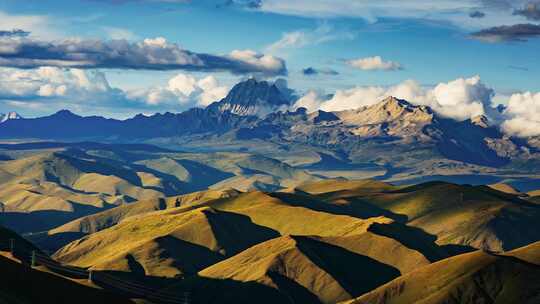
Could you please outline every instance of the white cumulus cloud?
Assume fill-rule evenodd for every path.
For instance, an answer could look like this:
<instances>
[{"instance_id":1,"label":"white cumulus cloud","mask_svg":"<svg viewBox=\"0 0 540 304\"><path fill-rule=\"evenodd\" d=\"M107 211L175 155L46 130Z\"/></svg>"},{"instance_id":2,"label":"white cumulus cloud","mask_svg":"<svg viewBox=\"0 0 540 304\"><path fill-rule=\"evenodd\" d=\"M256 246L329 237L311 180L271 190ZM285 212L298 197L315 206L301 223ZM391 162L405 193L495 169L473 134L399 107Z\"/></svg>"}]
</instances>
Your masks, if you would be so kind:
<instances>
[{"instance_id":1,"label":"white cumulus cloud","mask_svg":"<svg viewBox=\"0 0 540 304\"><path fill-rule=\"evenodd\" d=\"M199 79L189 74L180 73L171 78L163 85L137 89L125 90L113 87L109 83L105 73L98 71L85 70L74 68L43 67L25 70L10 68L0 68L0 102L15 108L13 110L42 108L43 114L48 114L52 111L67 108L81 112L96 113L135 113L162 110L178 112L194 107L203 107L224 97L229 92L229 87L221 85L214 76L209 76Z\"/></svg>"},{"instance_id":2,"label":"white cumulus cloud","mask_svg":"<svg viewBox=\"0 0 540 304\"><path fill-rule=\"evenodd\" d=\"M374 71L378 70L387 71L394 71L402 69L402 65L398 62L388 61L383 60L381 56L373 56L375 57L370 57L348 60L347 63L351 66L358 69L366 71Z\"/></svg>"},{"instance_id":3,"label":"white cumulus cloud","mask_svg":"<svg viewBox=\"0 0 540 304\"><path fill-rule=\"evenodd\" d=\"M141 101L152 106L165 105L176 105L178 110L184 110L193 107L204 107L215 101L217 101L225 97L229 90L228 86L221 86L216 78L211 75L200 79L188 74L179 73L173 77L168 81L166 86L159 86L146 89L132 91L127 94L129 98Z\"/></svg>"},{"instance_id":4,"label":"white cumulus cloud","mask_svg":"<svg viewBox=\"0 0 540 304\"><path fill-rule=\"evenodd\" d=\"M310 91L296 102L294 107L306 107L310 112L320 109L326 111L340 111L358 108L375 104L387 97L392 96L409 101L414 104L429 106L442 116L458 120L463 120L485 114L491 106L494 91L483 84L478 76L468 78L461 78L445 83L441 83L433 88L427 88L412 80L408 80L396 85L388 87L380 86L360 86L345 90L339 90L329 99L314 91Z\"/></svg>"},{"instance_id":5,"label":"white cumulus cloud","mask_svg":"<svg viewBox=\"0 0 540 304\"><path fill-rule=\"evenodd\" d=\"M521 93L513 94L510 98L506 109L503 114L506 118L502 125L504 131L509 134L521 137L538 136L540 135L540 93L524 92L526 93Z\"/></svg>"},{"instance_id":6,"label":"white cumulus cloud","mask_svg":"<svg viewBox=\"0 0 540 304\"><path fill-rule=\"evenodd\" d=\"M440 83L432 91L433 97L430 105L442 115L458 119L464 119L486 114L486 108L491 106L491 100L494 95L494 91L483 84L479 76L475 76L467 79L462 78L446 83Z\"/></svg>"},{"instance_id":7,"label":"white cumulus cloud","mask_svg":"<svg viewBox=\"0 0 540 304\"><path fill-rule=\"evenodd\" d=\"M271 55L263 54L256 52L252 50L235 50L230 53L228 57L235 60L242 62L249 66L255 67L255 69L262 71L266 74L277 75L286 73L286 65L284 60L280 58Z\"/></svg>"},{"instance_id":8,"label":"white cumulus cloud","mask_svg":"<svg viewBox=\"0 0 540 304\"><path fill-rule=\"evenodd\" d=\"M297 100L292 107L292 110L295 110L299 108L306 108L309 113L314 112L320 109L323 102L325 101L319 92L312 90L311 90Z\"/></svg>"},{"instance_id":9,"label":"white cumulus cloud","mask_svg":"<svg viewBox=\"0 0 540 304\"><path fill-rule=\"evenodd\" d=\"M6 68L0 68L0 98L23 99L32 99L38 97L68 97L79 99L85 96L95 96L101 94L114 93L103 73L96 71L91 72L78 69L64 69L53 67L42 67L37 69L25 70Z\"/></svg>"}]
</instances>

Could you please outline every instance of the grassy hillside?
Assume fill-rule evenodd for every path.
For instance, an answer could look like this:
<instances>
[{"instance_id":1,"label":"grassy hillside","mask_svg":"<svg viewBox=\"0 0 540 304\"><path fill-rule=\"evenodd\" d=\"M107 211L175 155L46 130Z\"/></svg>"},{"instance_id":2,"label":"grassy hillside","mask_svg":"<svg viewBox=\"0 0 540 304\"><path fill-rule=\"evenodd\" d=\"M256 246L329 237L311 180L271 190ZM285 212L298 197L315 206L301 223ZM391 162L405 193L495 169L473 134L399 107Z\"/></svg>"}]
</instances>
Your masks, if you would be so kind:
<instances>
[{"instance_id":1,"label":"grassy hillside","mask_svg":"<svg viewBox=\"0 0 540 304\"><path fill-rule=\"evenodd\" d=\"M229 293L235 296L228 303L246 303L250 301L242 292L242 288L227 287L226 291L215 279L221 282L230 280L238 282L251 283L255 282L268 288L278 290L285 298L295 303L334 303L360 295L379 286L404 273L430 263L421 253L407 247L393 239L368 232L354 236L338 238L298 236L285 236L271 240L248 249L233 257L204 269L194 281L208 288L205 282L215 282L209 286L218 294ZM195 287L195 297L200 297L202 301L214 302L208 299ZM364 275L370 273L378 275Z\"/></svg>"},{"instance_id":2,"label":"grassy hillside","mask_svg":"<svg viewBox=\"0 0 540 304\"><path fill-rule=\"evenodd\" d=\"M112 226L131 216L139 215L159 210L163 210L168 208L183 207L195 204L201 204L221 198L232 197L240 194L234 190L222 190L220 191L208 190L172 197L151 199L138 201L130 204L123 205L113 209L108 210L78 219L74 221L52 230L48 233L53 234L67 232L74 232L93 233Z\"/></svg>"},{"instance_id":3,"label":"grassy hillside","mask_svg":"<svg viewBox=\"0 0 540 304\"><path fill-rule=\"evenodd\" d=\"M518 190L511 186L507 184L503 183L499 183L495 184L492 184L487 186L498 191L507 193L512 194L520 194L520 192Z\"/></svg>"},{"instance_id":4,"label":"grassy hillside","mask_svg":"<svg viewBox=\"0 0 540 304\"><path fill-rule=\"evenodd\" d=\"M277 160L259 155L244 153L220 152L216 153L186 154L181 155L182 159L204 164L234 174L218 183L211 188L228 188L232 187L241 191L254 190L272 191L278 189L296 186L303 183L316 181L321 179L304 170L293 167Z\"/></svg>"},{"instance_id":5,"label":"grassy hillside","mask_svg":"<svg viewBox=\"0 0 540 304\"><path fill-rule=\"evenodd\" d=\"M109 293L97 288L87 286L66 278L36 269L32 269L27 265L21 264L19 259L23 258L26 263L28 263L27 256L20 257L19 252L28 252L32 250L39 250L33 245L12 231L0 226L0 239L4 246L8 240L13 239L15 247L15 255L0 249L0 280L3 282L0 285L0 303L19 304L44 303L134 303L127 299Z\"/></svg>"},{"instance_id":6,"label":"grassy hillside","mask_svg":"<svg viewBox=\"0 0 540 304\"><path fill-rule=\"evenodd\" d=\"M515 254L518 258L507 256L500 256L480 251L457 256L429 265L398 278L348 303L398 304L405 303L437 304L448 303L452 304L483 303L538 303L540 299L540 266L538 266L538 245L532 247L518 250ZM521 259L519 255L522 250L530 257L535 256L536 265Z\"/></svg>"},{"instance_id":7,"label":"grassy hillside","mask_svg":"<svg viewBox=\"0 0 540 304\"><path fill-rule=\"evenodd\" d=\"M407 187L389 187L381 186L367 189L359 188L353 183L347 182L351 187L343 186L334 191L316 194L318 198L334 205L346 206L351 209L363 210L383 214L390 212L387 216L437 236L437 243L443 245L451 244L469 246L496 251L504 251L520 247L540 239L540 227L537 220L540 216L540 206L528 202L515 195L502 192L483 186L464 186L446 183L433 182Z\"/></svg>"},{"instance_id":8,"label":"grassy hillside","mask_svg":"<svg viewBox=\"0 0 540 304\"><path fill-rule=\"evenodd\" d=\"M132 183L127 180L136 179L137 173L128 174L121 170L116 173L114 168L98 163L73 158L57 152L46 152L15 160L0 162L0 171L9 172L9 179L5 179L0 190L0 200L6 213L0 214L0 221L20 232L33 232L50 229L74 219L138 199L163 197L162 193L152 189L147 189ZM117 176L107 174L119 174Z\"/></svg>"},{"instance_id":9,"label":"grassy hillside","mask_svg":"<svg viewBox=\"0 0 540 304\"><path fill-rule=\"evenodd\" d=\"M61 144L36 144L3 145L0 149L7 156L0 161L0 209L6 212L0 213L0 221L21 233L33 233L46 231L64 224L73 220L136 201L155 201L160 198L171 197L194 192L206 190L211 187L219 191L234 188L243 190L252 189L280 189L284 187L318 179L304 171L290 166L270 158L243 153L183 153L140 145L112 145L87 143ZM268 185L263 181L269 181Z\"/></svg>"},{"instance_id":10,"label":"grassy hillside","mask_svg":"<svg viewBox=\"0 0 540 304\"><path fill-rule=\"evenodd\" d=\"M195 204L202 204L212 200L239 195L237 191L230 189L228 190L215 191L213 190L203 191L172 197L138 201L133 203L120 206L80 218L43 233L29 236L31 240L42 248L50 252L54 252L67 244L88 234L94 233L113 226L131 217L169 208L183 207Z\"/></svg>"},{"instance_id":11,"label":"grassy hillside","mask_svg":"<svg viewBox=\"0 0 540 304\"><path fill-rule=\"evenodd\" d=\"M172 277L188 273L193 273L223 259L260 242L269 239L278 235L275 231L252 223L247 217L206 207L198 209L175 213L161 213L132 218L112 227L93 234L71 243L64 247L55 254L55 258L65 263L96 269L114 270L135 272L148 275Z\"/></svg>"},{"instance_id":12,"label":"grassy hillside","mask_svg":"<svg viewBox=\"0 0 540 304\"><path fill-rule=\"evenodd\" d=\"M297 237L285 236L255 246L232 258L212 266L200 272L199 277L223 280L231 280L243 282L256 282L262 285L277 289L282 293L300 303L309 295L324 303L335 303L340 300L349 299L351 295L360 294L377 286L399 275L399 270L365 256L357 255L341 248L309 237ZM380 275L368 277L355 275L355 267L375 272ZM216 290L217 293L227 292L224 290ZM332 260L336 257L340 260ZM243 295L238 295L241 299Z\"/></svg>"},{"instance_id":13,"label":"grassy hillside","mask_svg":"<svg viewBox=\"0 0 540 304\"><path fill-rule=\"evenodd\" d=\"M268 194L254 191L185 206L166 209L130 217L111 227L89 235L65 246L56 253L55 257L65 263L102 270L114 270L156 276L187 276L191 279L198 278L195 288L208 283L220 290L221 294L228 292L243 294L243 283L261 285L272 294L274 289L283 294L282 287L277 287L268 281L275 271L261 266L259 260L276 260L298 273L306 271L303 275L287 277L292 271L279 274L277 280L286 286L293 285L295 291L288 291L292 296L301 298L305 296L327 303L332 303L359 295L393 278L448 256L445 250L434 243L434 238L426 234L382 216L364 219L347 214L347 209L336 208L316 199L309 199L304 195L285 193ZM387 270L389 275L367 283L345 263L340 262L347 259L352 261L350 265L360 262ZM238 282L226 291L221 289L224 280ZM283 260L282 256L288 257L291 250L296 251L291 258ZM244 276L237 276L241 268ZM220 282L215 286L210 282ZM187 288L182 285L179 290Z\"/></svg>"},{"instance_id":14,"label":"grassy hillside","mask_svg":"<svg viewBox=\"0 0 540 304\"><path fill-rule=\"evenodd\" d=\"M516 249L505 254L505 255L512 256L529 263L539 265L540 267L540 241L539 241L532 244Z\"/></svg>"},{"instance_id":15,"label":"grassy hillside","mask_svg":"<svg viewBox=\"0 0 540 304\"><path fill-rule=\"evenodd\" d=\"M373 193L379 193L399 188L383 182L368 179L364 180L351 180L330 179L312 183L307 183L294 188L295 191L300 191L312 194L330 194L342 191L346 191L353 192L357 194L366 193L364 194Z\"/></svg>"},{"instance_id":16,"label":"grassy hillside","mask_svg":"<svg viewBox=\"0 0 540 304\"><path fill-rule=\"evenodd\" d=\"M19 235L13 231L0 225L0 250L4 249L8 251L13 244L15 252L13 253L15 257L22 258L26 260L29 258L27 256L21 257L21 252L30 252L34 250L39 251L39 249L32 243L23 238Z\"/></svg>"},{"instance_id":17,"label":"grassy hillside","mask_svg":"<svg viewBox=\"0 0 540 304\"><path fill-rule=\"evenodd\" d=\"M96 270L113 271L119 275L143 280L157 278L176 283L165 290L176 292L192 291L195 303L335 303L357 298L356 303L479 303L519 303L523 299L537 299L535 278L539 275L540 204L505 185L472 186L433 182L409 186L397 186L374 180L349 181L342 179L322 180L304 171L270 158L244 153L188 153L169 151L135 152L92 148L34 152L0 162L0 200L5 211L0 218L13 226L40 233L27 236L41 248L56 252L53 256L61 262Z\"/></svg>"}]
</instances>

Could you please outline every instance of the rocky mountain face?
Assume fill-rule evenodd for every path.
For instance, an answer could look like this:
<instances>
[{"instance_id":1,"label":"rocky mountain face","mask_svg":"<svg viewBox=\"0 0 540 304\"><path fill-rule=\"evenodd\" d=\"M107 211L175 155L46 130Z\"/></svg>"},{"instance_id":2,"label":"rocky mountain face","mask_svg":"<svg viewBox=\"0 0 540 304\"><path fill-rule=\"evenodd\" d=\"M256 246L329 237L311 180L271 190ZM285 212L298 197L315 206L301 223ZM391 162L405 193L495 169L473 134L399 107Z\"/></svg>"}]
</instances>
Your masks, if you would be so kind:
<instances>
[{"instance_id":1,"label":"rocky mountain face","mask_svg":"<svg viewBox=\"0 0 540 304\"><path fill-rule=\"evenodd\" d=\"M309 114L302 108L292 112L273 113L252 125L235 130L238 139L258 139L273 140L277 142L302 143L346 152L349 156L361 152L363 160L372 161L386 154L392 154L397 157L414 154L421 159L438 157L480 165L497 167L507 164L512 158L530 155L531 149L527 144L505 136L494 127L490 127L486 117L479 117L461 122L437 116L428 106L417 106L403 100L390 97L376 104L358 109L332 113L320 111Z\"/></svg>"},{"instance_id":2,"label":"rocky mountain face","mask_svg":"<svg viewBox=\"0 0 540 304\"><path fill-rule=\"evenodd\" d=\"M381 102L374 105L354 110L345 111L337 113L338 117L347 125L352 127L352 133L361 137L407 137L414 136L420 139L426 136L422 131L425 127L437 123L435 115L429 107L423 106L415 106L404 100L397 99L393 97L389 97Z\"/></svg>"},{"instance_id":3,"label":"rocky mountain face","mask_svg":"<svg viewBox=\"0 0 540 304\"><path fill-rule=\"evenodd\" d=\"M221 112L228 112L242 116L253 115L258 116L262 116L280 109L281 108L286 108L290 105L290 101L281 89L274 83L270 83L266 81L258 81L254 79L250 79L234 86L226 97L220 101L216 102L209 106L210 109L216 109Z\"/></svg>"},{"instance_id":4,"label":"rocky mountain face","mask_svg":"<svg viewBox=\"0 0 540 304\"><path fill-rule=\"evenodd\" d=\"M429 159L443 159L490 167L501 167L514 160L527 160L538 157L537 147L529 142L505 136L483 116L464 121L457 121L438 116L430 107L416 105L393 97L389 97L373 105L357 109L338 112L317 111L309 114L304 108L289 112L289 100L286 93L276 84L250 79L236 85L224 99L214 103L204 109L196 108L178 114L168 113L148 116L139 115L123 121L98 117L82 117L65 110L46 117L31 119L9 119L0 126L0 138L35 138L61 140L68 139L86 140L143 141L158 138L183 138L183 142L189 142L194 135L199 139L206 137L221 138L218 143L224 144L230 140L239 141L265 140L283 146L297 144L345 153L351 161L389 163L404 160L412 164Z\"/></svg>"}]
</instances>

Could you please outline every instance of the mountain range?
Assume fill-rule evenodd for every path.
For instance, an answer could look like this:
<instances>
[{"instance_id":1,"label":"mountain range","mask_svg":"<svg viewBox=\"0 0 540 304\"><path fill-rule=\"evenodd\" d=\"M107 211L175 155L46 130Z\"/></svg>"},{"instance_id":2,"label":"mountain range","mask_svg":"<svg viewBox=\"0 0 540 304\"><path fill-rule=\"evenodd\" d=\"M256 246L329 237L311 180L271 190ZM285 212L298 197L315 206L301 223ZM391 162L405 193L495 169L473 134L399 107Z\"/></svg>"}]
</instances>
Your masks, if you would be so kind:
<instances>
[{"instance_id":1,"label":"mountain range","mask_svg":"<svg viewBox=\"0 0 540 304\"><path fill-rule=\"evenodd\" d=\"M10 113L4 114L0 113L0 123L4 123L8 121L9 120L13 120L22 119L22 118L18 113L14 112L8 112Z\"/></svg>"},{"instance_id":2,"label":"mountain range","mask_svg":"<svg viewBox=\"0 0 540 304\"><path fill-rule=\"evenodd\" d=\"M310 145L290 145L280 153L238 152L251 140L243 140L238 148L231 139L228 151L211 151L179 150L140 143L51 142L45 141L0 144L0 258L7 284L0 285L0 302L13 303L71 303L82 295L81 303L176 303L188 293L192 303L423 303L537 303L540 271L540 191L525 192L506 184L475 185L435 182L399 185L372 179L329 178L323 175L379 170L346 161L342 154ZM329 126L343 119L343 113L271 113L259 121L278 121L298 126L316 120ZM96 277L115 281L112 286L60 271L56 265L91 272ZM28 267L31 251L36 251L57 263ZM176 301L145 299L144 294L133 292L133 287L155 290L152 295L167 294ZM275 147L255 139L257 151L273 151ZM420 117L431 117L429 110L412 108ZM387 105L409 106L402 101L389 100ZM229 139L234 132L215 136L217 140ZM14 240L19 251L10 252L10 239ZM46 289L63 291L48 295ZM118 290L120 285L132 292ZM406 110L398 116L411 114Z\"/></svg>"},{"instance_id":3,"label":"mountain range","mask_svg":"<svg viewBox=\"0 0 540 304\"><path fill-rule=\"evenodd\" d=\"M204 108L195 108L179 113L156 114L151 116L140 115L124 120L109 119L97 116L82 117L64 109L50 116L27 119L10 119L0 125L0 138L12 140L43 140L119 142L128 143L146 143L192 151L240 151L268 155L291 164L305 164L299 157L320 157L319 169L323 167L323 171L307 168L326 176L378 177L390 181L420 181L424 178L457 176L469 178L471 183L492 183L504 181L526 189L537 180L536 172L540 166L539 141L535 138L519 138L507 136L496 127L492 126L485 116L459 121L440 116L427 106L415 105L407 101L389 97L373 105L351 110L336 112L317 111L310 114L305 108L294 108L291 104L294 99L289 91L276 83L249 79L234 86L226 97ZM362 167L372 169L358 170Z\"/></svg>"}]
</instances>

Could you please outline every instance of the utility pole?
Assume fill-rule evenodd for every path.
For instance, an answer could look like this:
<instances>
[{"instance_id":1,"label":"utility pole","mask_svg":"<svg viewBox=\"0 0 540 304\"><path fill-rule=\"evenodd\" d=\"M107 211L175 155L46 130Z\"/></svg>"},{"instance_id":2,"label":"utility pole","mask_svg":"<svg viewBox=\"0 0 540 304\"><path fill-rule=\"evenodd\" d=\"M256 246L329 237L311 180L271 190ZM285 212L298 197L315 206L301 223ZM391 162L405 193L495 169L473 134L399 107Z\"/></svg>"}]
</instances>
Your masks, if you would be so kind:
<instances>
[{"instance_id":1,"label":"utility pole","mask_svg":"<svg viewBox=\"0 0 540 304\"><path fill-rule=\"evenodd\" d=\"M34 249L32 252L31 261L31 267L36 267L37 265L36 257L36 253Z\"/></svg>"}]
</instances>

